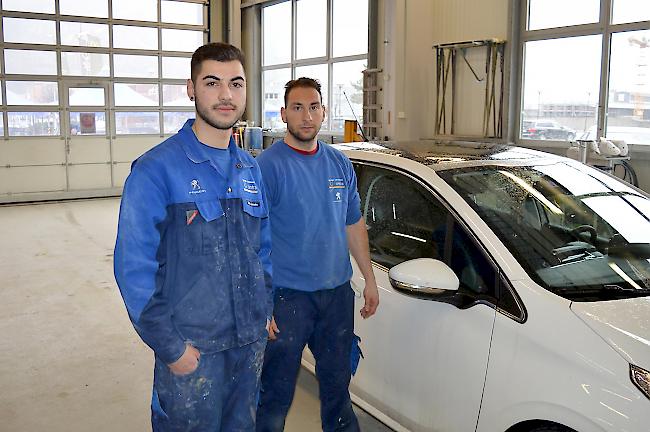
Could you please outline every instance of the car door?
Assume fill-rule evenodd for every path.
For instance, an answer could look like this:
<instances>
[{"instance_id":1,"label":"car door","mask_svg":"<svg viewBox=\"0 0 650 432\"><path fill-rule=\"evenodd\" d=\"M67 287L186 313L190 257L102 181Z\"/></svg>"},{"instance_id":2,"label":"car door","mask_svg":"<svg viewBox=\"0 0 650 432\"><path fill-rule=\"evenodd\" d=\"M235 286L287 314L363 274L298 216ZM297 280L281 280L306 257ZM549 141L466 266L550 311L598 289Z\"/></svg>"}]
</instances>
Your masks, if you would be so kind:
<instances>
[{"instance_id":1,"label":"car door","mask_svg":"<svg viewBox=\"0 0 650 432\"><path fill-rule=\"evenodd\" d=\"M371 255L375 275L380 292L380 306L375 316L366 320L356 318L355 330L360 337L364 357L351 384L352 393L396 422L412 431L474 431L479 414L496 308L495 287L497 276L491 263L476 245L473 239L429 188L415 178L388 168L356 163L362 211L368 230ZM457 306L433 300L413 297L395 290L389 282L388 270L399 262L421 257L435 258L446 262L456 273L460 281ZM363 278L354 261L352 284L357 293L356 310L363 306Z\"/></svg>"}]
</instances>

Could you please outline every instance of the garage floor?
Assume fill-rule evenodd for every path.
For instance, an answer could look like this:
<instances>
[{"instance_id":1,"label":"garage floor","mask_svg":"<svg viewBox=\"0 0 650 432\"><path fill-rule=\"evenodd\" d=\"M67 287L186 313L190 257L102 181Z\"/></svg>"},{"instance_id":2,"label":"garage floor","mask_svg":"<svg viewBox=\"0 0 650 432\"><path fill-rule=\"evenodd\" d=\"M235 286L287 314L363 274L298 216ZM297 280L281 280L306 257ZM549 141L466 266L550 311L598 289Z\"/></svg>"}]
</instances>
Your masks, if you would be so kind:
<instances>
[{"instance_id":1,"label":"garage floor","mask_svg":"<svg viewBox=\"0 0 650 432\"><path fill-rule=\"evenodd\" d=\"M119 203L119 199L101 199L47 204L0 207L0 335L0 418L2 431L149 431L149 400L152 370L152 354L136 335L129 321L112 275L112 255ZM316 380L303 370L286 430L290 432L320 431ZM357 408L363 431L386 431L390 430Z\"/></svg>"}]
</instances>

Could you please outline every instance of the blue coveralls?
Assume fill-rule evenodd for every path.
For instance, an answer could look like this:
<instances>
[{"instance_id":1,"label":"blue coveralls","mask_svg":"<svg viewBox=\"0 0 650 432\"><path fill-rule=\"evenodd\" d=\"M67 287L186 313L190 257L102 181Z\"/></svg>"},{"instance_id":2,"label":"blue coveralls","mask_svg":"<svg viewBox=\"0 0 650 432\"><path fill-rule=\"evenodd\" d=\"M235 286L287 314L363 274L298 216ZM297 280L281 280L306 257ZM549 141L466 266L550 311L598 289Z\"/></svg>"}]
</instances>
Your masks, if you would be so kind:
<instances>
[{"instance_id":1,"label":"blue coveralls","mask_svg":"<svg viewBox=\"0 0 650 432\"><path fill-rule=\"evenodd\" d=\"M231 172L221 173L207 155L205 146L198 141L191 128L194 120L189 120L178 133L147 152L134 162L123 192L114 258L115 276L132 322L139 335L156 353L152 405L152 423L154 431L254 431L255 411L263 354L267 333L265 326L272 310L270 246L271 239L267 205L259 168L251 156L236 147L232 139L229 145ZM197 370L185 376L174 376L167 366L183 354L188 343L202 353Z\"/></svg>"}]
</instances>

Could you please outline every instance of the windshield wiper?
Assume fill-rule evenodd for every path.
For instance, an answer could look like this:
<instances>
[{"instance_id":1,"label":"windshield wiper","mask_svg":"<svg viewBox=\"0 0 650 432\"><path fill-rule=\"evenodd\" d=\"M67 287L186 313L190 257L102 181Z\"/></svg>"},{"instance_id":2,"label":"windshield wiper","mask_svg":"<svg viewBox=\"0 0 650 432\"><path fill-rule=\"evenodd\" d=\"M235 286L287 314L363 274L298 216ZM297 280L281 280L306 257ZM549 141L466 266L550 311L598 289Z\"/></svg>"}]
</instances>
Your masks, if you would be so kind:
<instances>
[{"instance_id":1,"label":"windshield wiper","mask_svg":"<svg viewBox=\"0 0 650 432\"><path fill-rule=\"evenodd\" d=\"M613 297L618 298L641 297L650 295L650 289L641 289L627 288L614 284L608 284L598 288L584 288L580 289L564 288L553 288L551 291L566 298L574 300L586 297L605 298L609 298Z\"/></svg>"},{"instance_id":2,"label":"windshield wiper","mask_svg":"<svg viewBox=\"0 0 650 432\"><path fill-rule=\"evenodd\" d=\"M633 293L650 293L650 289L647 288L643 289L638 289L630 287L626 287L615 284L605 284L602 289L606 291L623 291Z\"/></svg>"}]
</instances>

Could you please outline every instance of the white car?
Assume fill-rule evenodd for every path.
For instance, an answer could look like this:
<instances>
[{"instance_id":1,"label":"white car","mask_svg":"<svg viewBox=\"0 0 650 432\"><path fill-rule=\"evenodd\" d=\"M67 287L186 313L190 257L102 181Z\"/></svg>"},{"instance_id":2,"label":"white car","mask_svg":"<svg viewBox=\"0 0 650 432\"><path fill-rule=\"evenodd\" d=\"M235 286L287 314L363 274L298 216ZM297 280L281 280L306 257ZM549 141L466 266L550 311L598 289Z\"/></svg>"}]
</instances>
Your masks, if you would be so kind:
<instances>
[{"instance_id":1,"label":"white car","mask_svg":"<svg viewBox=\"0 0 650 432\"><path fill-rule=\"evenodd\" d=\"M650 432L650 200L647 194L600 171L566 158L517 147L486 145L450 146L432 145L424 152L421 144L392 147L359 143L339 145L355 165L363 215L367 225L373 266L380 292L380 306L376 315L366 321L357 317L355 328L364 356L350 386L354 402L397 431L493 432L605 431ZM352 284L357 294L357 310L363 306L363 278L355 264ZM302 364L313 371L313 358L306 349Z\"/></svg>"}]
</instances>

